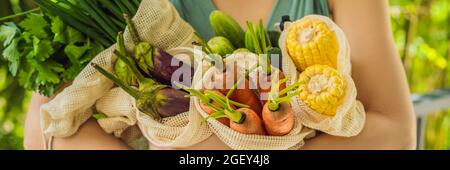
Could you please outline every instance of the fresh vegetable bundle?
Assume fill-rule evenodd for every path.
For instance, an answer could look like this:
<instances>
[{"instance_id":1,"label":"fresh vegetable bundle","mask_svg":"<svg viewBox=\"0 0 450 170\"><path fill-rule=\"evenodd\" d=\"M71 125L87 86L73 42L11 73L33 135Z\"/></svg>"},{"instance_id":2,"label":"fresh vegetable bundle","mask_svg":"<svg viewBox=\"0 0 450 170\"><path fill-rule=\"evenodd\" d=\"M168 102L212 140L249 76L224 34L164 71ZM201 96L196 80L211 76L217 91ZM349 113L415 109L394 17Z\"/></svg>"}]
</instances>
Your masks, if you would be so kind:
<instances>
[{"instance_id":1,"label":"fresh vegetable bundle","mask_svg":"<svg viewBox=\"0 0 450 170\"><path fill-rule=\"evenodd\" d=\"M28 90L36 90L45 95L50 96L65 83L73 80L89 61L98 53L104 49L102 45L92 40L73 28L64 24L62 20L57 16L45 15L31 13L22 21L17 25L11 22L8 22L0 26L0 40L5 48L2 54L9 63L9 70L13 76L18 76L20 84Z\"/></svg>"},{"instance_id":2,"label":"fresh vegetable bundle","mask_svg":"<svg viewBox=\"0 0 450 170\"><path fill-rule=\"evenodd\" d=\"M261 55L253 67L245 71L245 75L238 75L238 69L237 63L227 62L227 58L234 54L235 56L244 53L251 55L269 53L269 49L274 51L268 34L261 20L257 25L247 22L248 29L245 33L234 19L220 11L215 11L211 13L211 25L218 36L214 37L206 43L203 39L199 44L204 46L205 52L208 53L214 62L211 62L212 68L204 74L214 78L213 86L213 90L226 97L221 99L219 95L209 99L202 99L201 109L211 115L207 118L219 118L222 123L229 126L236 131L246 134L252 134L282 136L288 134L294 126L294 118L290 102L291 98L296 95L286 95L298 87L298 83L286 88L286 85L283 72L277 69L272 69L271 58L266 55ZM264 81L251 81L249 78L250 73L256 70L258 79L264 79ZM202 94L200 90L192 95L202 98L208 97L211 93ZM240 105L229 105L228 101L232 101L248 107L237 107ZM258 89L250 89L251 84L255 84ZM272 116L275 111L278 116ZM218 55L222 57L218 58L213 57ZM217 64L217 62L223 63L225 64ZM235 50L236 45L239 49ZM280 78L284 80L279 82ZM286 118L290 120L283 120Z\"/></svg>"},{"instance_id":3,"label":"fresh vegetable bundle","mask_svg":"<svg viewBox=\"0 0 450 170\"><path fill-rule=\"evenodd\" d=\"M289 77L296 77L298 82L305 82L298 89L299 96L296 101L302 108L303 114L300 115L300 119L305 126L322 131L329 134L337 136L355 136L362 130L365 120L365 115L363 106L360 102L356 100L356 88L351 76L350 52L348 43L342 30L329 18L322 16L310 15L291 23L285 23L285 29L282 34L279 41L283 56L290 56L285 58L287 64L283 69L297 69Z\"/></svg>"},{"instance_id":4,"label":"fresh vegetable bundle","mask_svg":"<svg viewBox=\"0 0 450 170\"><path fill-rule=\"evenodd\" d=\"M106 0L39 0L34 0L42 10L53 15L58 16L66 23L93 39L94 39L106 47L114 44L115 38L118 32L125 29L125 21L122 16L125 13L129 15L134 15L137 11L141 0L114 0L112 1Z\"/></svg>"},{"instance_id":5,"label":"fresh vegetable bundle","mask_svg":"<svg viewBox=\"0 0 450 170\"><path fill-rule=\"evenodd\" d=\"M301 43L289 46L290 42L299 40L295 34L311 27L300 27L289 36L291 27L287 24L279 40L279 49L272 39L278 39L277 34L270 33L264 29L262 22L248 24L245 32L234 19L219 11L212 12L210 19L217 36L207 41L196 38L191 27L180 18L168 1L147 0L142 2L138 12L132 21L126 16L124 20L128 26L123 37L119 33L117 45L107 49L95 57L93 64L82 71L75 82L42 108L44 130L50 135L65 136L73 134L77 128L92 112L92 107L97 103L109 103L109 107L101 106L113 110L130 110L126 117L135 118L144 135L150 142L158 147L170 147L175 148L192 146L208 138L213 132L226 144L233 149L299 149L304 143L304 139L310 137L317 129L336 136L351 136L357 134L364 123L364 116L362 108L355 99L356 93L349 74L350 61L348 57L340 54L348 54L348 49L336 33L338 55L335 61L327 56L331 64L319 64L325 59L311 55L311 61L317 62L298 70L291 58L307 56L298 51L312 47L313 43L308 43L304 49ZM205 53L210 55L200 55L201 60L195 71L195 75L191 77L193 84L182 84L172 79L175 74L182 66L172 66L173 61L178 62L173 51L183 51L179 46L188 46L192 44L202 46ZM121 87L130 96L117 95L117 88L113 87L113 82ZM133 104L120 105L126 109L115 106L120 101ZM188 57L195 57L195 50L188 51ZM175 84L184 90L175 90L170 84ZM276 60L276 55L282 59L283 67L279 66L281 60ZM324 41L318 41L317 46L323 45ZM192 72L194 68L190 66L188 71ZM340 30L335 27L329 30ZM167 21L166 17L174 19ZM115 75L108 72L114 71Z\"/></svg>"},{"instance_id":6,"label":"fresh vegetable bundle","mask_svg":"<svg viewBox=\"0 0 450 170\"><path fill-rule=\"evenodd\" d=\"M94 0L60 0L56 1L50 0L35 0L39 8L35 9L16 15L10 16L0 19L0 21L17 17L26 16L21 22L16 24L11 22L4 23L0 28L0 42L3 42L4 49L2 54L9 64L9 69L12 75L18 77L22 86L29 90L37 91L47 96L51 96L64 85L73 80L86 65L93 58L107 47L113 44L115 35L121 30L125 29L125 22L119 14L126 13L130 15L134 15L140 2L139 0L132 1L124 0L110 1ZM36 14L32 12L44 11L41 14Z\"/></svg>"},{"instance_id":7,"label":"fresh vegetable bundle","mask_svg":"<svg viewBox=\"0 0 450 170\"><path fill-rule=\"evenodd\" d=\"M125 77L117 77L96 64L92 62L92 66L105 76L111 80L130 95L136 99L137 107L139 110L155 119L173 116L189 111L189 99L185 97L187 94L186 92L174 89L167 85L163 85L162 83L170 82L173 73L183 66L171 66L171 62L176 59L165 51L151 46L148 42L142 42L133 23L127 14L125 14L124 17L130 31L130 34L135 44L134 53L133 57L129 56L124 45L125 44L123 34L119 33L117 40L118 40L114 54L118 56L119 60L117 60L116 66L116 75L129 75ZM136 77L139 91L131 87L129 76ZM118 62L125 62L125 67L123 68L117 67ZM145 77L140 70L142 70L152 77ZM127 71L131 69L131 73ZM117 70L118 69L126 69L124 70Z\"/></svg>"},{"instance_id":8,"label":"fresh vegetable bundle","mask_svg":"<svg viewBox=\"0 0 450 170\"><path fill-rule=\"evenodd\" d=\"M241 149L260 148L251 144L254 138L258 138L259 142L274 148L280 147L285 149L298 147L303 141L292 142L290 137L308 134L305 130L301 125L337 136L354 136L360 132L364 123L364 113L362 105L356 100L356 90L350 75L350 64L348 44L341 30L328 18L315 16L308 16L301 20L293 23L286 23L279 39L279 48L272 46L273 39L277 34L270 33L264 29L262 21L256 24L247 22L247 31L243 30L232 18L220 11L214 11L210 17L212 27L217 36L208 41L202 40L196 45L201 45L206 53L211 54L205 60L209 65L201 76L204 80L200 82L207 85L195 85L199 90L188 89L192 95L197 97L197 108L206 119L215 118L221 123L210 121L214 132L226 143L233 148ZM255 63L254 67L235 67L241 63L245 63L248 58ZM270 141L277 137L276 141L283 143L283 146L274 146ZM282 71L273 67L283 63ZM274 56L281 56L279 61ZM251 137L245 135L258 135Z\"/></svg>"},{"instance_id":9,"label":"fresh vegetable bundle","mask_svg":"<svg viewBox=\"0 0 450 170\"><path fill-rule=\"evenodd\" d=\"M131 126L138 124L142 133L152 144L162 147L182 147L191 146L209 137L211 133L207 128L207 124L201 124L202 119L192 106L194 101L187 97L188 93L171 87L172 81L189 86L192 75L187 73L194 71L191 64L187 62L194 58L194 52L191 45L195 38L193 28L188 24L177 14L176 10L170 2L165 0L143 0L133 18L127 16L123 20L127 26L123 31L123 36L113 37L112 40L117 39L117 43L110 46L96 56L86 68L82 70L72 84L59 93L48 103L41 107L43 133L48 136L65 137L74 134L81 125L95 113L100 112L105 116L99 117L98 123L107 133L112 133L118 137ZM179 75L181 69L183 74ZM122 20L123 15L118 19ZM93 11L83 11L87 13ZM122 88L113 85L118 85Z\"/></svg>"}]
</instances>

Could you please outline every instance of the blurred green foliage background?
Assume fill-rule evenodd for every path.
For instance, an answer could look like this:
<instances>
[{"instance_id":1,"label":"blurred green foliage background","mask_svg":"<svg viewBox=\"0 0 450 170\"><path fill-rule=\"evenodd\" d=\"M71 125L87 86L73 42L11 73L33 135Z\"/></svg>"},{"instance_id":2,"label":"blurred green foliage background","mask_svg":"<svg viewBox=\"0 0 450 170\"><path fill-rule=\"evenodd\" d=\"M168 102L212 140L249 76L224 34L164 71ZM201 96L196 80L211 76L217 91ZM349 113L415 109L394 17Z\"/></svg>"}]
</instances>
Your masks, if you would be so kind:
<instances>
[{"instance_id":1,"label":"blurred green foliage background","mask_svg":"<svg viewBox=\"0 0 450 170\"><path fill-rule=\"evenodd\" d=\"M450 88L450 35L448 27L450 26L450 0L389 0L390 4L393 32L396 43L408 77L411 93L418 94L426 94L438 89ZM0 149L23 149L23 130L25 114L31 93L26 91L18 86L18 82L10 75L7 68L7 64L3 61L3 57L0 58ZM424 142L424 149L450 149L450 109L438 112L429 114L426 118ZM0 17L28 10L33 8L32 0L0 0Z\"/></svg>"},{"instance_id":2,"label":"blurred green foliage background","mask_svg":"<svg viewBox=\"0 0 450 170\"><path fill-rule=\"evenodd\" d=\"M450 26L450 1L446 0L391 0L391 21L393 28L393 34L407 74L411 93L420 95L433 92L438 89L448 89L450 85L450 36L448 27ZM425 123L424 149L450 149L450 110L444 110L434 113L428 114L425 118Z\"/></svg>"}]
</instances>

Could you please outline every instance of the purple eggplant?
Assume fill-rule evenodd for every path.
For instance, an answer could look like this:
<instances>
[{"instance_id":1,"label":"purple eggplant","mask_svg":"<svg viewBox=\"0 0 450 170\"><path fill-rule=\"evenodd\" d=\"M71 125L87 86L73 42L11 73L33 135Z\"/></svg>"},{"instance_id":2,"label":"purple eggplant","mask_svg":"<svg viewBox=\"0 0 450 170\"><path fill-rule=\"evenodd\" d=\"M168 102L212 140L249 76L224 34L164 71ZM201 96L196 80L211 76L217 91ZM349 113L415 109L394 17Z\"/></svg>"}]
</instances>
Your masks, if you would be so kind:
<instances>
[{"instance_id":1,"label":"purple eggplant","mask_svg":"<svg viewBox=\"0 0 450 170\"><path fill-rule=\"evenodd\" d=\"M174 116L189 110L189 103L188 93L172 88L169 86L161 84L151 78L147 78L139 72L135 62L129 57L125 56L115 50L115 54L131 68L132 72L137 78L139 84L139 88L138 90L131 87L114 75L105 70L96 64L92 62L92 66L99 71L103 75L111 80L129 94L136 99L137 106L140 111L156 119Z\"/></svg>"},{"instance_id":2,"label":"purple eggplant","mask_svg":"<svg viewBox=\"0 0 450 170\"><path fill-rule=\"evenodd\" d=\"M134 57L140 70L149 76L153 78L159 82L167 85L171 85L172 81L172 76L175 71L183 67L185 63L182 62L163 50L153 46L147 42L143 42L139 36L137 30L128 15L125 14L124 17L126 22L128 26L129 32L135 45L134 50ZM183 81L182 77L179 78L179 80L174 80L177 82L191 82L194 74L194 68L191 66L187 66L191 69L185 71L190 71L190 81ZM173 66L172 63L181 63L177 66ZM184 83L184 85L190 85L185 83Z\"/></svg>"}]
</instances>

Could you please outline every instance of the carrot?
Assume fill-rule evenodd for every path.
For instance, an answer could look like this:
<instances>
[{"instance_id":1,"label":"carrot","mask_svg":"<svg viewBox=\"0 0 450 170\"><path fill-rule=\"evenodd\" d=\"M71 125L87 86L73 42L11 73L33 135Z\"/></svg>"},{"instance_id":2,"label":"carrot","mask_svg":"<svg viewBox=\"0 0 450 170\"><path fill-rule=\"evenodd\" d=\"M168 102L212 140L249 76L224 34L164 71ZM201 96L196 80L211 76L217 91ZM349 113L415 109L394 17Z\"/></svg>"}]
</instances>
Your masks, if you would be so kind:
<instances>
[{"instance_id":1,"label":"carrot","mask_svg":"<svg viewBox=\"0 0 450 170\"><path fill-rule=\"evenodd\" d=\"M215 56L212 52L211 47L209 47L205 40L201 36L196 33L196 37L201 41L192 43L195 45L203 46L205 50L204 51L209 54L210 62L214 65L216 69L224 69L220 71L222 72L216 74L214 83L216 88L215 90L217 90L223 94L231 100L250 106L250 109L254 110L260 116L262 109L262 105L256 92L250 88L250 83L247 77L248 77L249 71L247 71L244 77L237 75L237 64L233 64L234 68L218 68L215 64L216 61L220 61L220 59L223 64L223 58ZM234 69L234 75L228 71L226 71L230 69ZM234 84L233 88L229 89L230 85ZM244 87L238 89L236 87ZM222 87L219 89L216 87Z\"/></svg>"},{"instance_id":2,"label":"carrot","mask_svg":"<svg viewBox=\"0 0 450 170\"><path fill-rule=\"evenodd\" d=\"M257 77L257 85L258 91L260 95L260 98L263 104L267 103L268 97L268 96L272 88L272 84L274 84L274 81L278 81L284 79L285 77L284 73L280 70L276 69L274 70L271 63L272 61L272 53L267 53L267 55L260 55L259 62L259 64L262 68L262 70L258 72ZM281 90L286 88L286 83L282 83L279 88L278 90Z\"/></svg>"},{"instance_id":3,"label":"carrot","mask_svg":"<svg viewBox=\"0 0 450 170\"><path fill-rule=\"evenodd\" d=\"M281 103L278 110L272 111L269 108L269 102L268 102L264 105L263 109L262 114L263 123L269 135L274 136L283 136L287 134L293 129L294 125L294 116L290 103L284 102L286 103Z\"/></svg>"},{"instance_id":4,"label":"carrot","mask_svg":"<svg viewBox=\"0 0 450 170\"><path fill-rule=\"evenodd\" d=\"M263 123L269 135L276 136L282 136L286 135L293 129L295 120L294 119L294 114L290 102L291 98L299 94L296 92L283 97L282 96L287 94L288 92L297 88L303 83L299 82L292 85L278 92L279 86L284 83L285 83L286 79L283 79L276 83L274 83L271 91L269 95L269 100L264 106L262 113L262 117Z\"/></svg>"},{"instance_id":5,"label":"carrot","mask_svg":"<svg viewBox=\"0 0 450 170\"><path fill-rule=\"evenodd\" d=\"M216 112L210 117L219 118L226 117L230 119L230 128L240 133L247 134L265 135L266 133L261 119L257 113L252 110L248 108L242 108L235 110L231 105L231 100L225 97L225 102L221 99L215 94L210 92L206 90L205 95L210 97L214 101L221 105L223 109Z\"/></svg>"},{"instance_id":6,"label":"carrot","mask_svg":"<svg viewBox=\"0 0 450 170\"><path fill-rule=\"evenodd\" d=\"M234 71L227 69L225 69L229 71L218 71L214 68L208 71L213 71L213 77L211 81L212 85L209 86L215 90L216 90L225 95L231 100L250 106L250 108L256 112L260 115L262 110L262 104L260 101L255 89L250 89L250 81L244 76L237 76L237 66L234 66ZM242 80L240 81L236 79Z\"/></svg>"},{"instance_id":7,"label":"carrot","mask_svg":"<svg viewBox=\"0 0 450 170\"><path fill-rule=\"evenodd\" d=\"M230 126L230 128L240 133L246 134L265 135L266 133L261 120L257 113L256 114L253 110L246 108L241 108L235 111L235 112L242 115L244 120L240 122L231 121Z\"/></svg>"},{"instance_id":8,"label":"carrot","mask_svg":"<svg viewBox=\"0 0 450 170\"><path fill-rule=\"evenodd\" d=\"M219 91L224 94L231 100L250 106L250 109L254 111L259 115L261 115L262 107L261 101L260 101L258 96L254 89L250 89L250 82L247 77L250 71L248 69L245 74L245 75L238 76L237 73L237 67L235 64L234 71L234 75L229 72L225 72L220 75L218 75L220 79L216 79L216 82L221 82L225 83L223 85L224 89ZM233 87L229 88L228 82L227 81L230 80L235 80L233 83Z\"/></svg>"},{"instance_id":9,"label":"carrot","mask_svg":"<svg viewBox=\"0 0 450 170\"><path fill-rule=\"evenodd\" d=\"M257 86L261 101L263 104L267 103L268 99L268 95L269 95L272 88L273 81L285 79L285 76L283 72L279 71L274 72L270 73L267 73L263 71L261 71L257 73L258 79ZM282 83L279 88L279 90L282 90L286 88L286 83ZM279 74L277 75L271 76L273 75L271 74Z\"/></svg>"},{"instance_id":10,"label":"carrot","mask_svg":"<svg viewBox=\"0 0 450 170\"><path fill-rule=\"evenodd\" d=\"M220 109L215 109L202 102L200 102L200 106L203 111L210 115L212 115L218 111ZM224 117L222 118L218 118L217 120L223 124L227 126L230 126L230 120L228 118ZM211 99L209 103L210 103L218 108L221 108L220 104L212 100ZM226 97L223 94L217 91L215 91L216 94L221 96L222 97ZM233 108L235 107L233 106L232 106Z\"/></svg>"},{"instance_id":11,"label":"carrot","mask_svg":"<svg viewBox=\"0 0 450 170\"><path fill-rule=\"evenodd\" d=\"M217 91L210 90L198 91L200 90L191 89L183 85L176 82L174 82L175 85L190 93L191 96L195 96L199 98L200 102L199 104L201 109L209 115L211 115L205 119L211 118L215 118L224 125L229 126L231 121L227 118L220 115L217 118L215 114L219 111L223 110L222 106L226 104L226 100L225 96L221 93ZM230 107L233 109L237 106L245 108L249 106L233 101L227 101L230 103ZM211 99L214 98L215 100Z\"/></svg>"}]
</instances>

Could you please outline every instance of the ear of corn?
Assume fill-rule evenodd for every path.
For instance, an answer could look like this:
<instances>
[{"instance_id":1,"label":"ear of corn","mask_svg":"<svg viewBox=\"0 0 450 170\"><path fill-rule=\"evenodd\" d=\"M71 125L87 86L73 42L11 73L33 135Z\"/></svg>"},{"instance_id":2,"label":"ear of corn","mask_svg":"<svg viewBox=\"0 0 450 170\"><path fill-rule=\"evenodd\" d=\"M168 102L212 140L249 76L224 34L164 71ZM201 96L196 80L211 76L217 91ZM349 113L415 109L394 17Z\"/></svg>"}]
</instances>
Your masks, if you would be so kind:
<instances>
[{"instance_id":1,"label":"ear of corn","mask_svg":"<svg viewBox=\"0 0 450 170\"><path fill-rule=\"evenodd\" d=\"M298 70L301 71L305 70L307 67L318 64L323 65L327 65L336 68L337 62L337 57L339 49L338 41L335 32L332 31L325 22L319 19L313 18L309 18L293 23L287 35L286 42L286 47L290 56L294 62Z\"/></svg>"},{"instance_id":2,"label":"ear of corn","mask_svg":"<svg viewBox=\"0 0 450 170\"><path fill-rule=\"evenodd\" d=\"M307 68L300 74L299 79L300 82L305 82L298 88L299 92L299 95L303 102L313 110L317 112L325 115L334 116L336 113L336 109L340 104L345 94L346 87L346 83L342 76L338 73L336 69L326 65L315 65Z\"/></svg>"}]
</instances>

